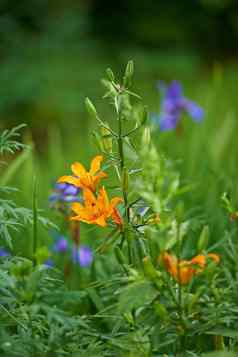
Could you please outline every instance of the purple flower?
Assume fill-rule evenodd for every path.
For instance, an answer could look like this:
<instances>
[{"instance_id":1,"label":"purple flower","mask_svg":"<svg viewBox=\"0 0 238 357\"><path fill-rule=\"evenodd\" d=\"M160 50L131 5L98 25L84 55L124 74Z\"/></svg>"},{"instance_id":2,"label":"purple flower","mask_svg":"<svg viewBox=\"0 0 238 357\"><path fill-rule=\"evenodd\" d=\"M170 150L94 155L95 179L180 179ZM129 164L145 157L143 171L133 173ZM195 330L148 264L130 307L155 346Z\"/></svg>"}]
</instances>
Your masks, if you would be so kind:
<instances>
[{"instance_id":1,"label":"purple flower","mask_svg":"<svg viewBox=\"0 0 238 357\"><path fill-rule=\"evenodd\" d=\"M74 246L72 250L72 259L75 264L79 264L81 267L85 267L89 266L92 262L93 258L93 256L92 252L90 248L86 246L79 246L81 247Z\"/></svg>"},{"instance_id":2,"label":"purple flower","mask_svg":"<svg viewBox=\"0 0 238 357\"><path fill-rule=\"evenodd\" d=\"M51 205L54 205L55 203L64 202L72 202L79 201L79 198L77 197L78 193L79 195L80 189L75 186L71 184L65 183L56 183L54 188L54 192L49 196L49 201Z\"/></svg>"},{"instance_id":3,"label":"purple flower","mask_svg":"<svg viewBox=\"0 0 238 357\"><path fill-rule=\"evenodd\" d=\"M66 238L63 237L65 236L61 236L61 237L57 239L57 240L53 246L53 249L55 252L64 253L67 251L68 247L68 242Z\"/></svg>"},{"instance_id":4,"label":"purple flower","mask_svg":"<svg viewBox=\"0 0 238 357\"><path fill-rule=\"evenodd\" d=\"M181 84L176 81L172 81L170 85L166 87L163 83L159 85L159 89L164 92L164 97L162 103L162 110L160 115L152 114L151 118L153 122L160 125L160 130L163 131L171 130L176 128L178 123L181 118L182 113L186 112L193 120L198 122L202 120L204 115L203 109L194 102L184 97Z\"/></svg>"},{"instance_id":5,"label":"purple flower","mask_svg":"<svg viewBox=\"0 0 238 357\"><path fill-rule=\"evenodd\" d=\"M44 266L47 268L52 268L54 265L54 263L52 259L50 258L49 258L44 262Z\"/></svg>"},{"instance_id":6,"label":"purple flower","mask_svg":"<svg viewBox=\"0 0 238 357\"><path fill-rule=\"evenodd\" d=\"M9 252L5 249L4 248L0 248L0 258L3 257L5 257L10 256L10 252Z\"/></svg>"}]
</instances>

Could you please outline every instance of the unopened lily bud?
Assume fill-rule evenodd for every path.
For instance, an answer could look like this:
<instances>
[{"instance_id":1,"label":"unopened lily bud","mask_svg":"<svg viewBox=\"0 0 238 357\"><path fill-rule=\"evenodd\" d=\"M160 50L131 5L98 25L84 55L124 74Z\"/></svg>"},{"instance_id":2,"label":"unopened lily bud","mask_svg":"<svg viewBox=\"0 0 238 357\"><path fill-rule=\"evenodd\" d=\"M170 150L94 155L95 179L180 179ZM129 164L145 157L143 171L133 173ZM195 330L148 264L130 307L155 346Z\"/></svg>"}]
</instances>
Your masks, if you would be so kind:
<instances>
[{"instance_id":1,"label":"unopened lily bud","mask_svg":"<svg viewBox=\"0 0 238 357\"><path fill-rule=\"evenodd\" d=\"M117 96L117 91L116 89L109 80L102 79L102 83L105 87L107 89L107 93L104 96L104 98L111 97L115 98L113 97Z\"/></svg>"},{"instance_id":2,"label":"unopened lily bud","mask_svg":"<svg viewBox=\"0 0 238 357\"><path fill-rule=\"evenodd\" d=\"M123 83L125 87L130 86L132 77L134 72L134 65L133 61L130 60L127 64L125 72L125 74L124 78Z\"/></svg>"},{"instance_id":3,"label":"unopened lily bud","mask_svg":"<svg viewBox=\"0 0 238 357\"><path fill-rule=\"evenodd\" d=\"M109 129L107 129L107 125L105 122L105 126L101 126L100 129L102 137L102 145L105 152L111 153L112 151L112 139L111 134Z\"/></svg>"},{"instance_id":4,"label":"unopened lily bud","mask_svg":"<svg viewBox=\"0 0 238 357\"><path fill-rule=\"evenodd\" d=\"M110 68L107 68L106 72L109 79L109 80L114 81L115 81L115 79L114 74Z\"/></svg>"},{"instance_id":5,"label":"unopened lily bud","mask_svg":"<svg viewBox=\"0 0 238 357\"><path fill-rule=\"evenodd\" d=\"M96 108L95 107L89 98L86 98L85 101L85 105L88 112L90 116L94 119L96 119L98 115L97 114Z\"/></svg>"},{"instance_id":6,"label":"unopened lily bud","mask_svg":"<svg viewBox=\"0 0 238 357\"><path fill-rule=\"evenodd\" d=\"M159 273L154 267L152 263L150 258L147 255L143 260L143 265L145 276L149 278L156 286L156 287L160 289L161 287L161 283L159 275Z\"/></svg>"},{"instance_id":7,"label":"unopened lily bud","mask_svg":"<svg viewBox=\"0 0 238 357\"><path fill-rule=\"evenodd\" d=\"M144 125L146 122L148 118L148 112L146 107L144 107L142 113L141 117L141 121L140 125Z\"/></svg>"},{"instance_id":8,"label":"unopened lily bud","mask_svg":"<svg viewBox=\"0 0 238 357\"><path fill-rule=\"evenodd\" d=\"M206 249L208 244L210 231L209 230L209 226L204 226L199 238L197 246L198 250L198 252L201 252Z\"/></svg>"},{"instance_id":9,"label":"unopened lily bud","mask_svg":"<svg viewBox=\"0 0 238 357\"><path fill-rule=\"evenodd\" d=\"M149 127L145 127L144 130L142 137L142 146L145 147L149 145L151 140L151 136L150 129Z\"/></svg>"},{"instance_id":10,"label":"unopened lily bud","mask_svg":"<svg viewBox=\"0 0 238 357\"><path fill-rule=\"evenodd\" d=\"M157 272L152 263L150 258L147 256L143 258L143 264L145 275L150 278L153 279L157 277Z\"/></svg>"}]
</instances>

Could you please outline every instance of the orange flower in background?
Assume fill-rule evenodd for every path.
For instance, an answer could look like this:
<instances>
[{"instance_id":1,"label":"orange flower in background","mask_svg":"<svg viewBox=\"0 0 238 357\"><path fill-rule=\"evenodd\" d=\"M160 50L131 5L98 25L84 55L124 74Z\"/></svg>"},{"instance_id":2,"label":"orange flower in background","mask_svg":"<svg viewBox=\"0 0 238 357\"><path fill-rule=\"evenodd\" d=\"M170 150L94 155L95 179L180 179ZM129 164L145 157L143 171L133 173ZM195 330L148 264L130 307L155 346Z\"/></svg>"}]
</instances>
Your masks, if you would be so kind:
<instances>
[{"instance_id":1,"label":"orange flower in background","mask_svg":"<svg viewBox=\"0 0 238 357\"><path fill-rule=\"evenodd\" d=\"M83 191L84 201L84 205L80 204L81 203L76 202L72 204L72 210L77 215L72 217L72 220L76 220L85 222L89 224L96 224L102 227L107 226L107 222L108 218L112 218L116 224L120 225L122 224L122 220L118 211L116 207L119 203L123 201L120 197L114 197L109 201L106 191L103 186L99 191L97 198L88 188Z\"/></svg>"},{"instance_id":2,"label":"orange flower in background","mask_svg":"<svg viewBox=\"0 0 238 357\"><path fill-rule=\"evenodd\" d=\"M183 285L185 285L189 283L193 277L195 275L202 272L205 268L207 264L207 258L209 258L218 264L221 258L216 254L210 253L206 256L201 254L196 256L190 260L182 260L178 261L177 257L166 252L162 255L164 265L166 269L171 275L174 279L178 281Z\"/></svg>"},{"instance_id":3,"label":"orange flower in background","mask_svg":"<svg viewBox=\"0 0 238 357\"><path fill-rule=\"evenodd\" d=\"M194 274L194 269L191 265L189 261L184 260L178 261L177 257L173 255L171 255L166 252L163 255L163 260L166 270L172 275L175 280L180 281L181 284L187 284L192 278Z\"/></svg>"},{"instance_id":4,"label":"orange flower in background","mask_svg":"<svg viewBox=\"0 0 238 357\"><path fill-rule=\"evenodd\" d=\"M208 257L214 261L214 262L218 264L220 261L220 256L216 254L212 253L208 253Z\"/></svg>"},{"instance_id":5,"label":"orange flower in background","mask_svg":"<svg viewBox=\"0 0 238 357\"><path fill-rule=\"evenodd\" d=\"M71 169L74 175L75 176L63 176L58 179L59 184L60 183L67 183L75 185L77 187L84 189L88 189L94 192L96 189L97 184L99 183L100 179L107 177L107 174L100 170L102 159L103 161L103 156L97 155L91 162L90 170L87 172L85 168L81 163L77 162L71 165Z\"/></svg>"}]
</instances>

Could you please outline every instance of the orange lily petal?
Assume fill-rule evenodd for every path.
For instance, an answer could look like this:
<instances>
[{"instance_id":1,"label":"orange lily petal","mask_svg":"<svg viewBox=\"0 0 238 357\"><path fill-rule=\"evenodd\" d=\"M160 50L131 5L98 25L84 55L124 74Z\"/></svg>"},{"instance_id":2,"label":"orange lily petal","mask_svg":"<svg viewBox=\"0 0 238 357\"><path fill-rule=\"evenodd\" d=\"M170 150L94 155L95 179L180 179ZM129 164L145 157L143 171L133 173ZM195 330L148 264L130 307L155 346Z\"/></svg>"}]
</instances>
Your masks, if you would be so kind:
<instances>
[{"instance_id":1,"label":"orange lily petal","mask_svg":"<svg viewBox=\"0 0 238 357\"><path fill-rule=\"evenodd\" d=\"M101 216L95 220L95 223L102 227L108 226L107 225L107 224L105 220L105 218L103 215Z\"/></svg>"},{"instance_id":2,"label":"orange lily petal","mask_svg":"<svg viewBox=\"0 0 238 357\"><path fill-rule=\"evenodd\" d=\"M92 179L92 175L91 177L87 172L85 175L80 178L80 181L82 185L82 187L89 189L93 191L95 191L95 186Z\"/></svg>"},{"instance_id":3,"label":"orange lily petal","mask_svg":"<svg viewBox=\"0 0 238 357\"><path fill-rule=\"evenodd\" d=\"M85 205L85 207L88 207L90 209L93 205L93 207L96 206L97 202L97 201L93 193L89 189L85 189L83 192L84 199Z\"/></svg>"},{"instance_id":4,"label":"orange lily petal","mask_svg":"<svg viewBox=\"0 0 238 357\"><path fill-rule=\"evenodd\" d=\"M202 268L204 268L206 264L206 257L204 255L200 254L196 256L192 259L191 260L190 262L193 264L197 264L198 265Z\"/></svg>"},{"instance_id":5,"label":"orange lily petal","mask_svg":"<svg viewBox=\"0 0 238 357\"><path fill-rule=\"evenodd\" d=\"M93 224L94 222L92 221L88 215L84 214L80 215L79 215L71 217L71 220L76 221L81 221L89 224Z\"/></svg>"},{"instance_id":6,"label":"orange lily petal","mask_svg":"<svg viewBox=\"0 0 238 357\"><path fill-rule=\"evenodd\" d=\"M177 274L177 258L175 256L171 255L166 252L163 255L163 261L166 268L171 275L175 277Z\"/></svg>"},{"instance_id":7,"label":"orange lily petal","mask_svg":"<svg viewBox=\"0 0 238 357\"><path fill-rule=\"evenodd\" d=\"M81 187L80 181L79 179L72 176L64 176L60 177L57 181L59 183L67 183L75 185L77 187Z\"/></svg>"},{"instance_id":8,"label":"orange lily petal","mask_svg":"<svg viewBox=\"0 0 238 357\"><path fill-rule=\"evenodd\" d=\"M104 187L101 187L99 191L98 200L98 204L100 209L104 210L108 208L109 204L109 200L105 189Z\"/></svg>"},{"instance_id":9,"label":"orange lily petal","mask_svg":"<svg viewBox=\"0 0 238 357\"><path fill-rule=\"evenodd\" d=\"M115 197L111 199L110 204L113 208L120 203L124 202L123 201L122 198L118 197Z\"/></svg>"},{"instance_id":10,"label":"orange lily petal","mask_svg":"<svg viewBox=\"0 0 238 357\"><path fill-rule=\"evenodd\" d=\"M89 173L92 175L93 175L98 171L100 170L101 163L103 159L103 156L99 155L98 155L91 161L91 165Z\"/></svg>"},{"instance_id":11,"label":"orange lily petal","mask_svg":"<svg viewBox=\"0 0 238 357\"><path fill-rule=\"evenodd\" d=\"M115 208L114 208L112 213L111 215L112 219L116 224L121 226L123 223L123 222L118 210Z\"/></svg>"},{"instance_id":12,"label":"orange lily petal","mask_svg":"<svg viewBox=\"0 0 238 357\"><path fill-rule=\"evenodd\" d=\"M176 279L177 280L182 284L184 285L189 283L193 277L195 270L189 266L180 267L180 268L178 272L178 276L179 275Z\"/></svg>"},{"instance_id":13,"label":"orange lily petal","mask_svg":"<svg viewBox=\"0 0 238 357\"><path fill-rule=\"evenodd\" d=\"M100 179L105 178L107 178L108 175L102 171L100 171L96 176L92 176L95 187L97 184L100 180Z\"/></svg>"},{"instance_id":14,"label":"orange lily petal","mask_svg":"<svg viewBox=\"0 0 238 357\"><path fill-rule=\"evenodd\" d=\"M71 165L71 169L74 175L80 177L85 175L86 173L86 171L84 167L81 163L77 162L76 162Z\"/></svg>"},{"instance_id":15,"label":"orange lily petal","mask_svg":"<svg viewBox=\"0 0 238 357\"><path fill-rule=\"evenodd\" d=\"M74 213L79 214L83 211L81 210L84 210L84 208L80 203L76 202L74 202L71 207L71 209L72 209Z\"/></svg>"}]
</instances>

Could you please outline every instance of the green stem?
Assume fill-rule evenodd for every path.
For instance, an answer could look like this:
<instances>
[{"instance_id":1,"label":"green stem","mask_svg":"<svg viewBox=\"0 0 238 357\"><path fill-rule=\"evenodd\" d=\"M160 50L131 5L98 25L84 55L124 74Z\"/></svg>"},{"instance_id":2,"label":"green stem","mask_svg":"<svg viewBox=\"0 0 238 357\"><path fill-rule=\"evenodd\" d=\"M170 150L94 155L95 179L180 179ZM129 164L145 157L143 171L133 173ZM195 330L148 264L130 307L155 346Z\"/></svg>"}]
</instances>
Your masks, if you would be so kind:
<instances>
[{"instance_id":1,"label":"green stem","mask_svg":"<svg viewBox=\"0 0 238 357\"><path fill-rule=\"evenodd\" d=\"M120 170L121 182L121 186L123 197L125 210L125 214L124 225L121 232L122 236L120 247L122 248L124 242L127 240L128 248L128 258L129 264L132 264L132 257L131 242L129 241L129 237L127 233L130 219L129 212L128 198L127 191L123 185L123 173L125 169L125 162L124 155L123 140L122 125L122 121L120 111L118 113L118 136L117 138L119 155L120 159Z\"/></svg>"},{"instance_id":2,"label":"green stem","mask_svg":"<svg viewBox=\"0 0 238 357\"><path fill-rule=\"evenodd\" d=\"M177 245L177 262L178 280L178 302L180 321L182 318L182 293L181 276L180 262L181 260L181 248L180 231L180 224L179 222L177 229L177 239L176 237Z\"/></svg>"},{"instance_id":3,"label":"green stem","mask_svg":"<svg viewBox=\"0 0 238 357\"><path fill-rule=\"evenodd\" d=\"M183 306L182 285L181 282L181 271L180 267L181 255L181 247L182 249L180 234L180 223L179 221L177 228L176 238L177 244L177 261L178 281L178 312L180 324L183 328L183 313L184 315ZM182 350L180 351L185 350L184 341L183 335L182 337L179 333L179 349Z\"/></svg>"},{"instance_id":4,"label":"green stem","mask_svg":"<svg viewBox=\"0 0 238 357\"><path fill-rule=\"evenodd\" d=\"M33 249L32 247L33 253L33 261L35 262L36 257L37 241L37 233L38 229L37 224L38 219L37 204L37 188L36 177L34 177L33 184L33 198L32 202L33 218Z\"/></svg>"}]
</instances>

